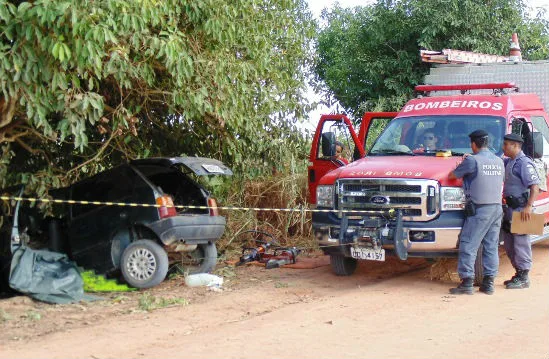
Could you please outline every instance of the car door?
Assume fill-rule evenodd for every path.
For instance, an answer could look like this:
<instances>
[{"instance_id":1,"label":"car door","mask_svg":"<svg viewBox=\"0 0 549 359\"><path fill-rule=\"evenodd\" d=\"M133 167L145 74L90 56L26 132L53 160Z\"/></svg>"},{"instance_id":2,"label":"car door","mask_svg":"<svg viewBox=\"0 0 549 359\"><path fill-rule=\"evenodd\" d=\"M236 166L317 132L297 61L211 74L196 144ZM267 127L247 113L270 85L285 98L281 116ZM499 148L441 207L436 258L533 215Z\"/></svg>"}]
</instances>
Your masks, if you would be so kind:
<instances>
[{"instance_id":1,"label":"car door","mask_svg":"<svg viewBox=\"0 0 549 359\"><path fill-rule=\"evenodd\" d=\"M107 272L115 267L111 255L111 242L114 235L121 227L128 226L127 220L132 216L127 212L135 210L131 207L96 204L73 204L71 207L68 234L72 257L78 265L88 268L92 268L100 272ZM71 189L72 200L81 201L119 202L125 203L131 201L133 190L133 177L128 166L124 165L73 185Z\"/></svg>"}]
</instances>

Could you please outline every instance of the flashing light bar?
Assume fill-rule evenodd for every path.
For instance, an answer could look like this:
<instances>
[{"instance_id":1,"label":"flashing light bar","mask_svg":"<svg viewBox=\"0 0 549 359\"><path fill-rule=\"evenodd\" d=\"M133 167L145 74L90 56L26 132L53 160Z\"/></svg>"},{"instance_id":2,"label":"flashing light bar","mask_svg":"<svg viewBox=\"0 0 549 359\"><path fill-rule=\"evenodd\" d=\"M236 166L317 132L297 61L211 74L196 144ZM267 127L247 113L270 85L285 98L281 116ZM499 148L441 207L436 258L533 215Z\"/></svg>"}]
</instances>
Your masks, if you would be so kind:
<instances>
[{"instance_id":1,"label":"flashing light bar","mask_svg":"<svg viewBox=\"0 0 549 359\"><path fill-rule=\"evenodd\" d=\"M415 90L419 92L445 91L457 91L480 90L484 89L489 90L499 90L516 88L515 83L511 82L506 82L504 83L497 83L475 84L465 84L443 85L419 85L415 87Z\"/></svg>"}]
</instances>

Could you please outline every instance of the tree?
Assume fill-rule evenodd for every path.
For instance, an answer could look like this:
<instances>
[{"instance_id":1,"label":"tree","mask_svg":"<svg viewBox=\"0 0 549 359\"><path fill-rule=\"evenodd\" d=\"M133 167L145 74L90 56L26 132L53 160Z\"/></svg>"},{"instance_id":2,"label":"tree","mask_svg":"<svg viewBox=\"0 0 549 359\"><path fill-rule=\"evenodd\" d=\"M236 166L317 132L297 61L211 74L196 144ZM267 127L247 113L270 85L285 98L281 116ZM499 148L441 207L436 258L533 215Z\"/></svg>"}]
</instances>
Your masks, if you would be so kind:
<instances>
[{"instance_id":1,"label":"tree","mask_svg":"<svg viewBox=\"0 0 549 359\"><path fill-rule=\"evenodd\" d=\"M331 11L324 11L322 18L326 25L321 29L317 43L318 61L316 65L316 73L319 79L325 82L331 96L335 97L344 107L358 118L366 110L398 110L411 95L415 85L420 84L430 65L420 63L419 52L421 48L437 50L450 48L504 55L509 53L509 40L513 32L518 32L522 50L523 58L530 60L549 58L549 24L542 14L533 19L528 16L525 2L521 0L487 0L483 1L467 0L378 0L374 5L346 10L336 5Z\"/></svg>"},{"instance_id":2,"label":"tree","mask_svg":"<svg viewBox=\"0 0 549 359\"><path fill-rule=\"evenodd\" d=\"M151 156L198 155L215 157L236 166L238 171L248 164L261 171L279 162L287 142L297 148L302 140L294 124L305 115L307 107L303 69L308 67L312 49L310 44L315 28L304 0L130 0L79 1L65 0L38 0L25 2L0 0L0 144L2 148L0 166L0 186L22 181L32 183L42 194L47 187L70 183L82 174L88 175L128 159Z\"/></svg>"}]
</instances>

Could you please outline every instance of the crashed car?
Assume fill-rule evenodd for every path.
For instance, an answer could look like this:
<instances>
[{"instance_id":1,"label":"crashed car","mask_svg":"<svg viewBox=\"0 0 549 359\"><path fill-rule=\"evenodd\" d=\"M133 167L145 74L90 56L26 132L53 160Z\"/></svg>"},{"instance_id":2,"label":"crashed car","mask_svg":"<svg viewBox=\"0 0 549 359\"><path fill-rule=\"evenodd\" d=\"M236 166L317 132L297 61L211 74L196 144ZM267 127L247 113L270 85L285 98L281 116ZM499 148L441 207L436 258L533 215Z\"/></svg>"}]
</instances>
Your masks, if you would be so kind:
<instances>
[{"instance_id":1,"label":"crashed car","mask_svg":"<svg viewBox=\"0 0 549 359\"><path fill-rule=\"evenodd\" d=\"M210 272L217 262L216 242L224 233L226 222L224 217L219 215L216 202L209 192L190 175L232 175L232 171L218 160L196 157L174 157L170 158L154 158L135 160L77 182L68 187L50 191L53 198L69 201L108 202L124 203L128 205L83 204L67 202L63 205L60 218L37 219L33 211L20 214L22 226L18 226L31 236L46 232L48 239L48 247L52 250L66 253L80 266L104 274L121 273L125 281L132 286L139 288L153 287L163 281L167 273L170 262L177 262L189 273ZM171 205L186 207L177 208Z\"/></svg>"}]
</instances>

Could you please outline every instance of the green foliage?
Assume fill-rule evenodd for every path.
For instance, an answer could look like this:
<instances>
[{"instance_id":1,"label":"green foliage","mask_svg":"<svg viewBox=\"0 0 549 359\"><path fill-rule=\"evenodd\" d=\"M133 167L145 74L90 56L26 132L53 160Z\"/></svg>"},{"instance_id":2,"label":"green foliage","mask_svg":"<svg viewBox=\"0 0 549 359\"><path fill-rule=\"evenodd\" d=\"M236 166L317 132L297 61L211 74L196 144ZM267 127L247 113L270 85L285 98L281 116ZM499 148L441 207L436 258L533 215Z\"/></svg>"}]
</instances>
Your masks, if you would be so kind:
<instances>
[{"instance_id":1,"label":"green foliage","mask_svg":"<svg viewBox=\"0 0 549 359\"><path fill-rule=\"evenodd\" d=\"M534 19L528 17L526 3L522 0L500 0L486 1L464 0L378 0L374 5L347 9L336 6L330 11L325 11L322 17L325 24L319 35L317 44L318 58L316 72L320 80L324 81L329 89L329 93L358 118L366 111L398 110L412 94L413 86L420 84L430 65L420 63L419 48L438 50L449 48L505 55L509 54L509 41L513 32L518 32L523 56L527 60L545 59L549 57L549 22L539 15Z\"/></svg>"},{"instance_id":2,"label":"green foliage","mask_svg":"<svg viewBox=\"0 0 549 359\"><path fill-rule=\"evenodd\" d=\"M69 0L38 0L26 2L0 0L0 143L3 149L0 173L4 183L29 182L41 192L50 187L70 183L80 176L94 173L128 159L152 156L197 155L213 157L223 160L240 172L247 168L253 168L262 173L279 164L283 151L298 151L303 140L294 124L307 114L308 106L305 97L305 70L313 57L310 43L316 28L304 0L135 0L75 1Z\"/></svg>"}]
</instances>

